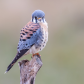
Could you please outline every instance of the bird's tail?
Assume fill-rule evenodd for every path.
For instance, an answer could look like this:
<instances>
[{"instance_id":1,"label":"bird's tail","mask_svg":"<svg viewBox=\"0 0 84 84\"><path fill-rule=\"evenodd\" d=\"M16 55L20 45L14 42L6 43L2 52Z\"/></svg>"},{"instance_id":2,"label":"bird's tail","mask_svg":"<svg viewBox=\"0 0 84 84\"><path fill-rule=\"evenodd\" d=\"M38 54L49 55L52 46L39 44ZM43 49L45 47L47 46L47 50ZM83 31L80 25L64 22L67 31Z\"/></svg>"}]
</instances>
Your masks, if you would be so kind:
<instances>
[{"instance_id":1,"label":"bird's tail","mask_svg":"<svg viewBox=\"0 0 84 84\"><path fill-rule=\"evenodd\" d=\"M4 73L6 73L10 70L20 57L21 57L27 52L27 48L26 50L19 52L21 53L18 52L13 60L9 65L7 68L6 72Z\"/></svg>"},{"instance_id":2,"label":"bird's tail","mask_svg":"<svg viewBox=\"0 0 84 84\"><path fill-rule=\"evenodd\" d=\"M4 73L7 73L13 66L21 56L18 55L18 52L17 54L13 60L9 65L7 68L6 72Z\"/></svg>"}]
</instances>

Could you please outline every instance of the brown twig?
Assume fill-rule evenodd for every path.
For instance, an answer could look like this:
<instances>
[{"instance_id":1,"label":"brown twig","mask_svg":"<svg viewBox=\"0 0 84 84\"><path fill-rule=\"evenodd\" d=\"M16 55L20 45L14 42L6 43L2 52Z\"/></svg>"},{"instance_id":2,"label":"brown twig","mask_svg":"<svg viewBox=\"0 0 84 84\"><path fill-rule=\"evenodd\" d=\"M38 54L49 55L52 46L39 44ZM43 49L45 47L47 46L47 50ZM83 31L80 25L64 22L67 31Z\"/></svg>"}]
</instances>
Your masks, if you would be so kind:
<instances>
[{"instance_id":1,"label":"brown twig","mask_svg":"<svg viewBox=\"0 0 84 84\"><path fill-rule=\"evenodd\" d=\"M37 73L41 67L42 65L41 57L40 57L36 55L30 60L32 61L24 60L20 61L22 62L18 62L20 69L20 84L35 84L35 78Z\"/></svg>"}]
</instances>

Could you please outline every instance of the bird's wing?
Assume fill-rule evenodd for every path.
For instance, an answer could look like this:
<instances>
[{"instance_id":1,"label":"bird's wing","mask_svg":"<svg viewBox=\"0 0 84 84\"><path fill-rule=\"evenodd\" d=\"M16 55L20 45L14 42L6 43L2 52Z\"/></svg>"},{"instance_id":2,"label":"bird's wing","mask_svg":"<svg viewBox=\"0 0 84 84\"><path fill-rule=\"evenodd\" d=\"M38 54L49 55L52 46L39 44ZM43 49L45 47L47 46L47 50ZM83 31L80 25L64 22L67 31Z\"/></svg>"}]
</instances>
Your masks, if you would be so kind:
<instances>
[{"instance_id":1,"label":"bird's wing","mask_svg":"<svg viewBox=\"0 0 84 84\"><path fill-rule=\"evenodd\" d=\"M19 41L17 49L19 53L21 50L29 49L38 41L42 38L41 26L37 23L30 22L21 30L20 35L20 41Z\"/></svg>"}]
</instances>

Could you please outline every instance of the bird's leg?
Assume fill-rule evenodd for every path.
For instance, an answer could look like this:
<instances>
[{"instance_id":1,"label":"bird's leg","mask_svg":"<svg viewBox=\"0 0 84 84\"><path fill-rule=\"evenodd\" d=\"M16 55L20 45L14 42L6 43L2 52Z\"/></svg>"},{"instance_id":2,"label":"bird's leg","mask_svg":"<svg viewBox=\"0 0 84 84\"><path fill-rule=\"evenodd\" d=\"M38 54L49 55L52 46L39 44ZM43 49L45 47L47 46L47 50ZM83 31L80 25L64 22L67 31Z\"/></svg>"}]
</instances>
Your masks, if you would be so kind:
<instances>
[{"instance_id":1,"label":"bird's leg","mask_svg":"<svg viewBox=\"0 0 84 84\"><path fill-rule=\"evenodd\" d=\"M36 53L32 55L32 58L36 55L40 56L38 57L42 56L38 53Z\"/></svg>"}]
</instances>

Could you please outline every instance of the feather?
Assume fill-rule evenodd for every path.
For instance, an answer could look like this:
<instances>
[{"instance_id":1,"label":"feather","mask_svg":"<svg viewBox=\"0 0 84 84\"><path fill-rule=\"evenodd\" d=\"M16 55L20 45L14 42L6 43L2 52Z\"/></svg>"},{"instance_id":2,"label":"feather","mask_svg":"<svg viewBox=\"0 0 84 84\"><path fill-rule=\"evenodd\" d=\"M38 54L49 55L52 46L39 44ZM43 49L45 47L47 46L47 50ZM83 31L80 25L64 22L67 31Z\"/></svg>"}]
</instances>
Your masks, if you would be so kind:
<instances>
[{"instance_id":1,"label":"feather","mask_svg":"<svg viewBox=\"0 0 84 84\"><path fill-rule=\"evenodd\" d=\"M13 66L17 61L17 60L23 56L28 50L29 49L24 49L26 50L21 50L20 54L18 51L15 57L12 62L11 62L7 68L6 72L4 73L7 73Z\"/></svg>"},{"instance_id":2,"label":"feather","mask_svg":"<svg viewBox=\"0 0 84 84\"><path fill-rule=\"evenodd\" d=\"M17 49L18 51L19 52L24 49L30 49L31 47L31 45L38 44L42 41L40 41L42 38L42 34L40 25L37 23L30 22L21 30L20 35L20 41L19 41Z\"/></svg>"}]
</instances>

